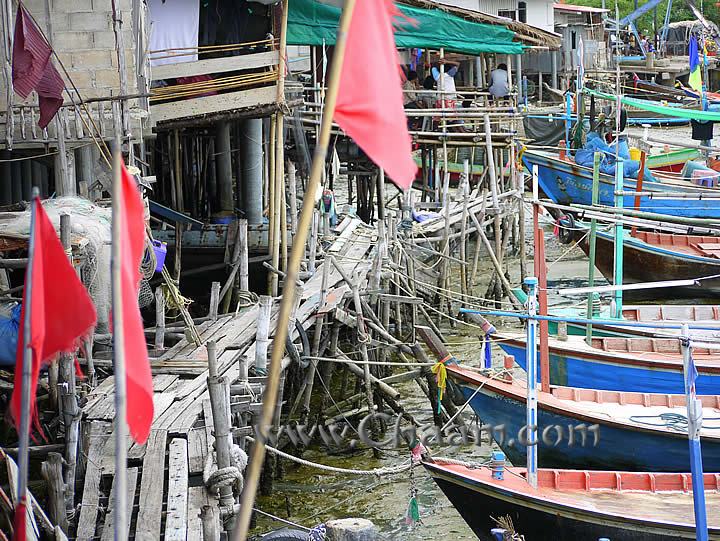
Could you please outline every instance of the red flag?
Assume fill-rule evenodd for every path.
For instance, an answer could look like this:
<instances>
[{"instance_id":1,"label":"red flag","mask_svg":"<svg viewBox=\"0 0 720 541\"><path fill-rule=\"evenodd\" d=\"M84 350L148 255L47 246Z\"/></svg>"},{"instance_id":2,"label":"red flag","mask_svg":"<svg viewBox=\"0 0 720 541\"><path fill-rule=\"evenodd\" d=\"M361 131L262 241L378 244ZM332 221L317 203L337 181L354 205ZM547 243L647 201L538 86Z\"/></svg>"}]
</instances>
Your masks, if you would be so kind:
<instances>
[{"instance_id":1,"label":"red flag","mask_svg":"<svg viewBox=\"0 0 720 541\"><path fill-rule=\"evenodd\" d=\"M18 503L15 505L13 521L13 532L12 541L27 541L27 512L28 510L27 499L25 495L23 495Z\"/></svg>"},{"instance_id":2,"label":"red flag","mask_svg":"<svg viewBox=\"0 0 720 541\"><path fill-rule=\"evenodd\" d=\"M127 397L127 419L130 435L139 444L145 443L149 435L153 417L153 385L144 332L138 301L138 294L141 278L140 269L145 247L144 207L135 181L122 164L122 197L119 205L121 213L121 281Z\"/></svg>"},{"instance_id":3,"label":"red flag","mask_svg":"<svg viewBox=\"0 0 720 541\"><path fill-rule=\"evenodd\" d=\"M16 92L25 100L34 88L38 94L40 113L39 126L44 129L55 115L63 103L62 93L64 89L64 82L51 61L52 49L22 4L18 8L14 34L12 68L13 86Z\"/></svg>"},{"instance_id":4,"label":"red flag","mask_svg":"<svg viewBox=\"0 0 720 541\"><path fill-rule=\"evenodd\" d=\"M411 155L411 139L407 127L407 120L403 106L402 83L399 58L393 36L392 17L396 10L392 0L361 0L356 3L348 32L346 52L342 68L339 92L334 118L337 123L389 177L396 184L404 190L411 185L417 169Z\"/></svg>"},{"instance_id":5,"label":"red flag","mask_svg":"<svg viewBox=\"0 0 720 541\"><path fill-rule=\"evenodd\" d=\"M39 198L33 200L35 215L33 234L33 251L31 264L26 271L25 284L32 276L30 300L28 297L28 287L24 290L17 350L14 387L10 405L10 412L17 427L20 423L24 335L25 309L30 306L30 323L31 335L29 347L32 351L32 378L30 386L30 397L31 417L39 430L35 397L38 378L41 367L52 362L60 352L73 352L85 336L89 335L96 323L96 312L92 301L70 262L51 222L43 208Z\"/></svg>"}]
</instances>

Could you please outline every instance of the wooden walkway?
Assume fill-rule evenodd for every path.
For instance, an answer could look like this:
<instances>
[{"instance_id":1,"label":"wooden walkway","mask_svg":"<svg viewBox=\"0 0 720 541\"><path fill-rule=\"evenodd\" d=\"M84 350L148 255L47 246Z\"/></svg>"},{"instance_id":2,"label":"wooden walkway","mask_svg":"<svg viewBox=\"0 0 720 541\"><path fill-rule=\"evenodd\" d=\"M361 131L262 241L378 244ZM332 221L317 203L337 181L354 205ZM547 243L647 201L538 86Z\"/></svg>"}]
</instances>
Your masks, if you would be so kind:
<instances>
[{"instance_id":1,"label":"wooden walkway","mask_svg":"<svg viewBox=\"0 0 720 541\"><path fill-rule=\"evenodd\" d=\"M240 310L237 315L221 316L215 321L208 321L197 327L203 343L200 347L184 339L152 361L155 413L150 438L144 446L138 446L129 441L128 501L133 504L129 512L129 537L139 541L202 539L202 525L198 514L204 505L220 505L217 496L210 494L203 485L203 471L213 442L212 419L207 383L207 340L216 341L219 372L229 384L236 383L245 372L243 365L253 366L255 358L255 339L259 307L254 305ZM114 412L114 381L110 376L91 392L83 409L83 433L82 452L87 458L82 490L82 500L75 539L81 540L112 539L113 504L114 442L112 427ZM350 290L335 267L326 260L319 265L315 274L303 284L296 319L306 330L314 325L315 315L333 310ZM360 220L347 218L338 228L340 234L325 253L333 256L348 276L366 275L373 260L369 255L376 243L375 230L362 225ZM251 419L244 431L234 423L235 435L250 434L253 416L261 410L260 391L243 396L233 396L231 402L232 418ZM271 336L276 328L279 299L274 299L270 326ZM252 389L263 388L265 377L250 377L249 382ZM325 303L321 306L323 272L328 276ZM243 447L243 437L235 441Z\"/></svg>"}]
</instances>

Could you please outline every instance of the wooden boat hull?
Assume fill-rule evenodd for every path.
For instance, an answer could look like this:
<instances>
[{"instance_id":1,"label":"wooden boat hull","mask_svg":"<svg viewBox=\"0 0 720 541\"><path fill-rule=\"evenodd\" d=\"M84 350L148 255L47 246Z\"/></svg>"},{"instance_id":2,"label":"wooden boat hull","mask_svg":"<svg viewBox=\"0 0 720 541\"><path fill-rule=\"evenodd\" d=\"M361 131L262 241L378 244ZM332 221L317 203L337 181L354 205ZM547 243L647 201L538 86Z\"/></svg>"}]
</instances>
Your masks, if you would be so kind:
<instances>
[{"instance_id":1,"label":"wooden boat hull","mask_svg":"<svg viewBox=\"0 0 720 541\"><path fill-rule=\"evenodd\" d=\"M523 155L523 163L530 170L537 164L539 186L548 197L558 204L579 204L590 205L592 201L592 170L578 165L571 161L561 160L547 153L535 151L526 151ZM635 196L625 196L623 204L625 208L675 216L698 218L720 218L720 205L717 200L686 199L681 201L671 199L651 198L644 196L640 197L640 207L635 207ZM701 191L689 183L680 185L676 184L664 184L653 182L643 182L643 191L654 192L680 192L695 193ZM614 180L610 175L600 174L599 203L606 206L614 206ZM623 190L631 192L636 190L636 179L625 178Z\"/></svg>"},{"instance_id":2,"label":"wooden boat hull","mask_svg":"<svg viewBox=\"0 0 720 541\"><path fill-rule=\"evenodd\" d=\"M693 257L682 253L636 241L630 237L625 237L623 249L623 283L628 284L658 281L695 279L706 276L720 275L720 258L715 261L706 257ZM720 295L720 277L709 280L703 280L698 286L675 287L671 290L655 289L628 291L623 294L627 298L642 298L665 297L670 290L673 296L694 297L715 297ZM614 244L612 235L599 233L596 238L596 267L609 282L613 282L614 254ZM587 239L579 244L585 253L589 254L589 243Z\"/></svg>"},{"instance_id":3,"label":"wooden boat hull","mask_svg":"<svg viewBox=\"0 0 720 541\"><path fill-rule=\"evenodd\" d=\"M503 480L493 480L488 469L470 471L458 466L442 465L426 462L422 464L481 541L492 541L489 531L498 525L493 519L508 516L512 519L515 530L533 541L594 541L603 537L616 541L671 541L695 539L694 528L690 525L668 525L649 520L613 515L605 511L600 500L597 509L583 508L548 498L546 492L518 486L525 480L517 479L521 471L505 472ZM653 506L653 497L664 498L666 494L650 494L651 498L640 498L639 493L636 499L629 495L628 501ZM720 531L711 525L709 538L716 541L720 538ZM683 494L684 498L692 502L691 494ZM606 499L613 494L601 494Z\"/></svg>"},{"instance_id":4,"label":"wooden boat hull","mask_svg":"<svg viewBox=\"0 0 720 541\"><path fill-rule=\"evenodd\" d=\"M572 410L547 393L540 393L538 404L538 432L541 436L538 451L539 467L551 468L675 472L687 471L690 459L686 432L657 429L637 423L630 426L604 412L612 411L612 406L596 413L588 408L581 414L581 403ZM502 432L495 430L493 438L513 464L524 464L527 448L517 436L526 424L526 401L520 386L494 381L487 377L449 366L448 375L461 390L465 398L484 425L505 427ZM720 471L720 439L711 437L702 439L703 466L706 471ZM640 417L647 417L647 424L663 422L656 418L660 412L685 414L685 407L666 408L629 406ZM597 427L587 433L586 427ZM570 443L570 433L574 439Z\"/></svg>"},{"instance_id":5,"label":"wooden boat hull","mask_svg":"<svg viewBox=\"0 0 720 541\"><path fill-rule=\"evenodd\" d=\"M560 347L550 344L550 384L560 386L619 391L670 394L684 394L684 384L681 360L668 356L668 362L641 358L632 354L624 355L608 355L601 352L590 352L579 350L573 347ZM707 395L720 394L720 365L703 365L695 361L699 373L696 384L698 394ZM517 338L499 337L498 343L505 353L513 356L518 365L525 369L527 365L525 340Z\"/></svg>"}]
</instances>

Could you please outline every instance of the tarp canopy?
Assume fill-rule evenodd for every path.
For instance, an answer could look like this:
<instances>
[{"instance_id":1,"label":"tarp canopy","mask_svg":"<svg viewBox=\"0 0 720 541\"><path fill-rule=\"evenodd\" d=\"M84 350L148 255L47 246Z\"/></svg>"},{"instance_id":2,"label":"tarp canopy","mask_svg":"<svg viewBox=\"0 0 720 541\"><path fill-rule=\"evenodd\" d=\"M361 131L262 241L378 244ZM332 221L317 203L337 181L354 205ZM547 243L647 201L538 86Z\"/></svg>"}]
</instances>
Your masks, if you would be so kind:
<instances>
[{"instance_id":1,"label":"tarp canopy","mask_svg":"<svg viewBox=\"0 0 720 541\"><path fill-rule=\"evenodd\" d=\"M706 111L661 105L651 101L634 98L622 97L621 100L624 105L667 116L705 122L707 121L720 122L720 112L709 110ZM587 88L582 89L586 94L609 100L615 102L618 96L609 94ZM714 108L711 104L710 109Z\"/></svg>"},{"instance_id":2,"label":"tarp canopy","mask_svg":"<svg viewBox=\"0 0 720 541\"><path fill-rule=\"evenodd\" d=\"M475 55L483 53L521 54L526 47L522 43L513 41L515 33L501 25L493 25L469 21L440 9L424 9L398 4L400 11L414 23L398 19L395 31L396 44L398 48L424 48L438 50L444 47L445 51ZM335 42L341 9L315 0L292 0L289 4L287 36L287 42L291 45L333 45ZM372 61L372 59L352 59L359 61Z\"/></svg>"}]
</instances>

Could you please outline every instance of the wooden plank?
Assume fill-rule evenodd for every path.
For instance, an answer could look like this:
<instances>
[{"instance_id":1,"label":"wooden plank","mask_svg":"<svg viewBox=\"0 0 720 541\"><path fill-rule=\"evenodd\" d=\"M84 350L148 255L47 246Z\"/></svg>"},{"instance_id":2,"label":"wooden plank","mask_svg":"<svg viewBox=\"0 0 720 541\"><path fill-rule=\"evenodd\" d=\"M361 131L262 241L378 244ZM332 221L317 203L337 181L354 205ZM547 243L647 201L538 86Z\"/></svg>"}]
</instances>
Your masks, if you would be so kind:
<instances>
[{"instance_id":1,"label":"wooden plank","mask_svg":"<svg viewBox=\"0 0 720 541\"><path fill-rule=\"evenodd\" d=\"M3 453L6 464L7 473L12 501L13 507L18 505L17 495L18 491L18 486L19 468L13 459ZM38 541L40 532L31 508L35 505L34 498L30 493L30 497L33 503L26 509L26 519L27 529L26 541Z\"/></svg>"},{"instance_id":2,"label":"wooden plank","mask_svg":"<svg viewBox=\"0 0 720 541\"><path fill-rule=\"evenodd\" d=\"M210 504L209 496L204 486L198 486L194 487L189 487L188 491L187 510L187 537L188 541L195 540L199 540L203 539L202 524L200 517L200 512L204 506Z\"/></svg>"},{"instance_id":3,"label":"wooden plank","mask_svg":"<svg viewBox=\"0 0 720 541\"><path fill-rule=\"evenodd\" d=\"M200 474L203 472L208 451L208 443L205 426L192 428L188 433L188 467L190 475Z\"/></svg>"},{"instance_id":4,"label":"wooden plank","mask_svg":"<svg viewBox=\"0 0 720 541\"><path fill-rule=\"evenodd\" d=\"M216 95L206 96L175 102L151 105L151 117L155 123L183 118L187 118L225 111L230 111L272 104L276 102L277 96L277 84L269 86Z\"/></svg>"},{"instance_id":5,"label":"wooden plank","mask_svg":"<svg viewBox=\"0 0 720 541\"><path fill-rule=\"evenodd\" d=\"M109 376L88 394L86 402L83 408L83 412L85 415L89 415L95 406L110 394L114 392L114 376Z\"/></svg>"},{"instance_id":6,"label":"wooden plank","mask_svg":"<svg viewBox=\"0 0 720 541\"><path fill-rule=\"evenodd\" d=\"M176 438L171 441L169 448L168 469L168 490L165 535L165 541L186 541L187 537L188 482L188 441L181 438Z\"/></svg>"},{"instance_id":7,"label":"wooden plank","mask_svg":"<svg viewBox=\"0 0 720 541\"><path fill-rule=\"evenodd\" d=\"M135 533L135 541L155 541L160 539L163 498L165 481L165 468L167 431L152 429L148 440L146 453L144 457L140 492L138 504L139 508Z\"/></svg>"},{"instance_id":8,"label":"wooden plank","mask_svg":"<svg viewBox=\"0 0 720 541\"><path fill-rule=\"evenodd\" d=\"M156 66L152 67L152 80L172 79L182 77L188 77L207 74L215 74L233 71L255 69L267 66L277 65L279 61L278 50L259 53L202 60Z\"/></svg>"},{"instance_id":9,"label":"wooden plank","mask_svg":"<svg viewBox=\"0 0 720 541\"><path fill-rule=\"evenodd\" d=\"M138 471L138 467L132 467L127 469L127 482L126 493L127 493L126 530L123 538L126 539L128 537L133 509L133 505L137 483ZM108 504L108 510L102 532L101 541L112 541L114 537L115 492L116 488L115 478L114 477Z\"/></svg>"},{"instance_id":10,"label":"wooden plank","mask_svg":"<svg viewBox=\"0 0 720 541\"><path fill-rule=\"evenodd\" d=\"M153 389L156 393L165 391L174 383L180 378L176 375L169 374L167 375L160 375L153 377Z\"/></svg>"},{"instance_id":11,"label":"wooden plank","mask_svg":"<svg viewBox=\"0 0 720 541\"><path fill-rule=\"evenodd\" d=\"M102 456L104 448L110 436L108 432L109 427L106 423L93 422L90 429L89 442L87 457L87 465L85 473L82 503L77 528L76 537L77 541L91 541L95 536L96 526L100 496L100 484L102 473Z\"/></svg>"},{"instance_id":12,"label":"wooden plank","mask_svg":"<svg viewBox=\"0 0 720 541\"><path fill-rule=\"evenodd\" d=\"M186 435L192 428L195 424L202 410L201 402L209 397L208 393L206 390L189 405L171 424L169 428L169 432L174 435Z\"/></svg>"}]
</instances>

